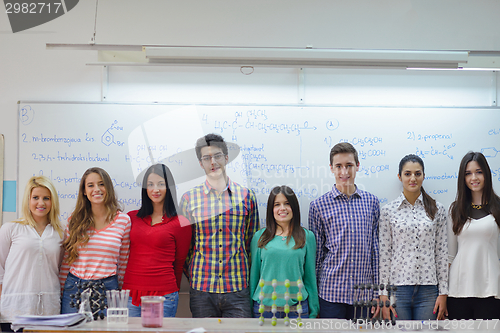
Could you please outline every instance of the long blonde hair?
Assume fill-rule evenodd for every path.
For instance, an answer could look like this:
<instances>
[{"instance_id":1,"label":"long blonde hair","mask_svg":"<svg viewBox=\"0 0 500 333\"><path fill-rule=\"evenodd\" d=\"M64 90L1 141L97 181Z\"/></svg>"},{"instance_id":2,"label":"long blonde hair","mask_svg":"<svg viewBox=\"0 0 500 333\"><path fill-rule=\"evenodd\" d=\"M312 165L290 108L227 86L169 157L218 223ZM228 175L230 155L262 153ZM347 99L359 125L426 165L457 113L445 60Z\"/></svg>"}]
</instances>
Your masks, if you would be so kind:
<instances>
[{"instance_id":1,"label":"long blonde hair","mask_svg":"<svg viewBox=\"0 0 500 333\"><path fill-rule=\"evenodd\" d=\"M93 167L86 170L81 179L79 189L76 206L69 220L68 225L69 237L62 243L68 254L67 260L70 265L78 258L78 250L81 245L86 245L89 240L89 236L87 232L90 228L94 226L94 217L92 211L91 203L85 194L86 179L90 174L95 173L102 178L106 191L104 202L107 212L107 220L111 221L115 218L117 211L121 211L110 176L103 168Z\"/></svg>"},{"instance_id":2,"label":"long blonde hair","mask_svg":"<svg viewBox=\"0 0 500 333\"><path fill-rule=\"evenodd\" d=\"M33 189L39 187L46 188L50 192L51 208L47 215L49 223L59 234L62 239L63 235L63 231L59 217L59 202L57 192L52 182L46 176L32 176L29 180L26 186L22 203L22 217L14 222L26 225L29 225L36 229L36 223L30 210L30 202Z\"/></svg>"}]
</instances>

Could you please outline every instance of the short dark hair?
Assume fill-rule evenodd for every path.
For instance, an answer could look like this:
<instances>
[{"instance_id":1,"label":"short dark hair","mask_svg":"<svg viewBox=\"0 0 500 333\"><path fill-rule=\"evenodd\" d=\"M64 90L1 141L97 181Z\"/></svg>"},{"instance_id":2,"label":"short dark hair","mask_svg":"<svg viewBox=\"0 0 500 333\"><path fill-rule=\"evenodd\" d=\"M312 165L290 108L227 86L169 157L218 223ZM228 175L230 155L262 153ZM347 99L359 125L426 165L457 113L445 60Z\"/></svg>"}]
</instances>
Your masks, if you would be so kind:
<instances>
[{"instance_id":1,"label":"short dark hair","mask_svg":"<svg viewBox=\"0 0 500 333\"><path fill-rule=\"evenodd\" d=\"M336 154L345 153L352 153L354 156L354 158L356 165L360 165L359 164L358 154L356 150L352 145L352 144L345 142L341 142L343 143L338 143L331 149L330 154L330 165L333 165L333 159Z\"/></svg>"},{"instance_id":2,"label":"short dark hair","mask_svg":"<svg viewBox=\"0 0 500 333\"><path fill-rule=\"evenodd\" d=\"M217 147L221 149L224 155L228 155L228 150L226 142L225 142L223 137L217 134L212 133L204 136L198 139L196 143L195 149L198 160L201 160L201 148L209 146L213 146Z\"/></svg>"},{"instance_id":3,"label":"short dark hair","mask_svg":"<svg viewBox=\"0 0 500 333\"><path fill-rule=\"evenodd\" d=\"M173 176L170 170L166 165L162 164L154 164L148 168L143 178L141 198L142 198L142 204L136 216L143 218L152 214L154 210L152 202L148 195L147 190L147 182L149 175L153 173L156 174L164 179L166 184L166 189L167 189L163 207L163 214L170 218L177 216L177 201L176 187Z\"/></svg>"}]
</instances>

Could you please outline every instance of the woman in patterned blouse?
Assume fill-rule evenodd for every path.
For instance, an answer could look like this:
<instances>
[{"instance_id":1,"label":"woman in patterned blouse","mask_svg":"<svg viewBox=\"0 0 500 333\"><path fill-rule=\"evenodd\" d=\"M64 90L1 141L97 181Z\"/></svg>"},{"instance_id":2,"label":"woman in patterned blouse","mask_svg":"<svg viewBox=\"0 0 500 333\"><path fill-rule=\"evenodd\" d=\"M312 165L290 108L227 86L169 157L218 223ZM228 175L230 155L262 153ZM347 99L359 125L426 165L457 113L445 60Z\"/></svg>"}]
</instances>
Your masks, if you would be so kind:
<instances>
[{"instance_id":1,"label":"woman in patterned blouse","mask_svg":"<svg viewBox=\"0 0 500 333\"><path fill-rule=\"evenodd\" d=\"M397 286L396 295L397 307L390 309L399 320L418 320L443 319L446 314L446 300L448 292L448 280L446 214L444 206L437 202L426 193L422 186L425 177L424 164L421 158L415 155L407 155L400 161L398 177L403 186L403 191L399 197L381 209L379 233L380 253L380 283ZM389 317L389 309L383 307L383 314L385 318ZM382 301L387 301L387 295L380 295Z\"/></svg>"}]
</instances>

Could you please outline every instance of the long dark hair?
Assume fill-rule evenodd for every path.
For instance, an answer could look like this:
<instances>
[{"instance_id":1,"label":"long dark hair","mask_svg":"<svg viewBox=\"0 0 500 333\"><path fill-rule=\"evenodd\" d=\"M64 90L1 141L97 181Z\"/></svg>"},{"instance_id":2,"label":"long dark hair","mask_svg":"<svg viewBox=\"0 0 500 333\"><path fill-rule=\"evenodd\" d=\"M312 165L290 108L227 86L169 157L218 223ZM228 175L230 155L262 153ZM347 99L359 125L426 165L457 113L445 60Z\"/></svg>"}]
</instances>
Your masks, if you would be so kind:
<instances>
[{"instance_id":1,"label":"long dark hair","mask_svg":"<svg viewBox=\"0 0 500 333\"><path fill-rule=\"evenodd\" d=\"M433 221L438 209L435 200L424 190L423 186L421 186L421 195L422 193L424 207L427 215ZM418 163L422 167L422 171L424 174L424 163L422 159L418 156L413 154L405 155L401 160L399 164L399 170L398 174L401 178L402 169L407 162Z\"/></svg>"},{"instance_id":2,"label":"long dark hair","mask_svg":"<svg viewBox=\"0 0 500 333\"><path fill-rule=\"evenodd\" d=\"M483 206L489 204L486 208L494 217L498 226L500 227L500 198L494 193L492 182L491 170L485 157L482 153L469 151L463 158L460 164L457 185L457 193L455 201L450 205L450 213L452 218L454 234L458 235L462 230L470 215L472 199L471 191L466 184L465 177L466 169L469 162L475 161L479 164L484 176L484 185L481 203Z\"/></svg>"},{"instance_id":3,"label":"long dark hair","mask_svg":"<svg viewBox=\"0 0 500 333\"><path fill-rule=\"evenodd\" d=\"M295 242L293 249L298 249L304 247L305 243L305 232L301 226L300 221L300 212L298 200L294 192L290 187L284 185L282 186L277 186L272 189L269 196L267 205L266 224L266 228L262 234L258 242L258 247L263 248L275 237L277 225L274 216L274 204L276 196L281 193L286 197L292 209L293 217L290 224L291 231L289 231ZM287 237L287 246L291 237Z\"/></svg>"},{"instance_id":4,"label":"long dark hair","mask_svg":"<svg viewBox=\"0 0 500 333\"><path fill-rule=\"evenodd\" d=\"M166 194L163 207L163 214L170 218L177 216L177 199L176 188L173 176L170 170L166 165L162 164L155 164L150 166L146 172L143 179L141 196L142 198L142 204L137 214L138 217L143 218L152 214L154 210L152 202L148 195L147 190L147 183L149 175L153 173L158 175L164 179L166 183Z\"/></svg>"}]
</instances>

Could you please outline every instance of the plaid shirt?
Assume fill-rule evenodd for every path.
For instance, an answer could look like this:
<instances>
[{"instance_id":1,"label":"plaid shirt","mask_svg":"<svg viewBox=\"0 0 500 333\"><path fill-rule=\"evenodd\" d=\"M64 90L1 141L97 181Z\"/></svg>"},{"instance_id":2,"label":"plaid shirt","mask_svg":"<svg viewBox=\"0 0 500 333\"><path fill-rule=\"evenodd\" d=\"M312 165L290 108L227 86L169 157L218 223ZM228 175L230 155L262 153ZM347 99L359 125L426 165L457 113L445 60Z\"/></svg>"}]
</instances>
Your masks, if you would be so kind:
<instances>
[{"instance_id":1,"label":"plaid shirt","mask_svg":"<svg viewBox=\"0 0 500 333\"><path fill-rule=\"evenodd\" d=\"M259 227L258 207L255 195L252 191L228 180L228 186L222 193L218 193L206 182L190 190L183 195L180 206L182 212L193 225L193 239L192 248L188 257L190 281L192 289L214 293L224 293L240 291L248 286L249 262L249 255L251 239Z\"/></svg>"},{"instance_id":2,"label":"plaid shirt","mask_svg":"<svg viewBox=\"0 0 500 333\"><path fill-rule=\"evenodd\" d=\"M372 298L371 292L361 291L353 292L353 285L363 283L378 284L378 262L379 258L378 241L378 222L380 213L379 202L375 196L357 188L354 194L349 197L342 193L334 186L332 190L310 203L309 224L310 230L314 232L317 241L316 272L318 281L319 297L329 302L351 304L355 300Z\"/></svg>"}]
</instances>

